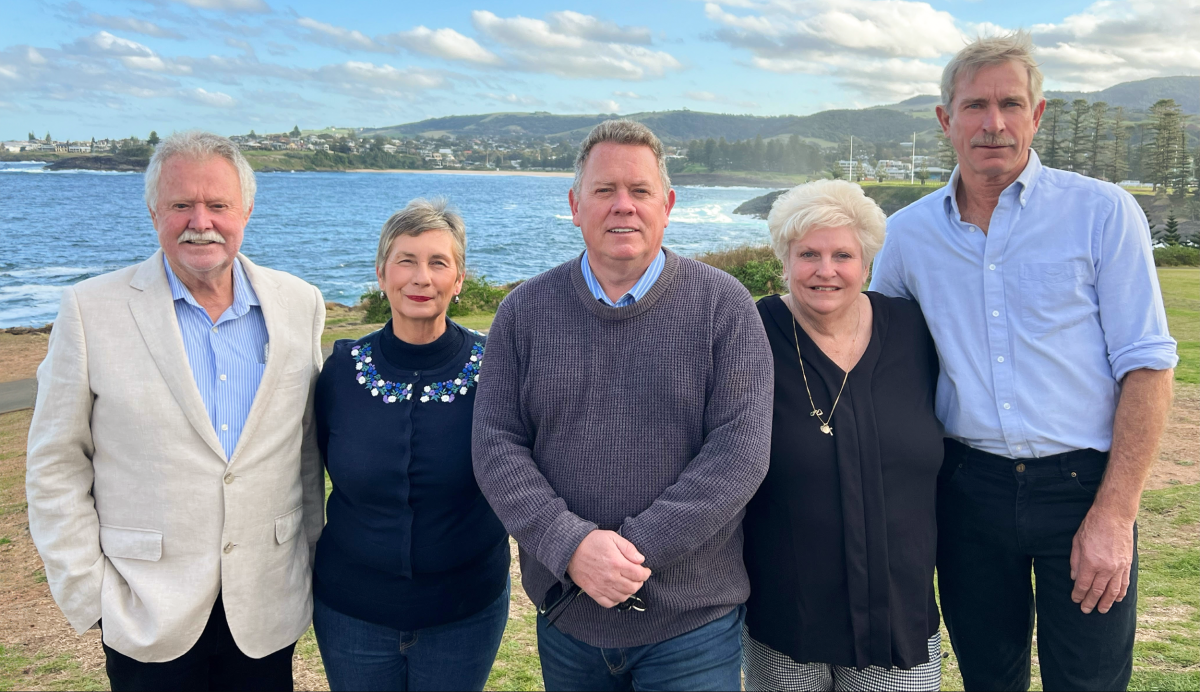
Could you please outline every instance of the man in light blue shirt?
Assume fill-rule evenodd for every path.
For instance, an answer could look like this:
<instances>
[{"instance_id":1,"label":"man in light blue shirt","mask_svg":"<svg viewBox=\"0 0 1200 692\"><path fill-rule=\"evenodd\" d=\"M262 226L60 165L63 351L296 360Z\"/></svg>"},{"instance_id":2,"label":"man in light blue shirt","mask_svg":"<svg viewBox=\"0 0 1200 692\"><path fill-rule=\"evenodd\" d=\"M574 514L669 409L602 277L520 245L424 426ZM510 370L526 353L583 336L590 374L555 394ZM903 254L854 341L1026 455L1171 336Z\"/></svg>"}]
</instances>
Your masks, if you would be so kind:
<instances>
[{"instance_id":1,"label":"man in light blue shirt","mask_svg":"<svg viewBox=\"0 0 1200 692\"><path fill-rule=\"evenodd\" d=\"M1169 407L1177 346L1169 334L1144 214L1132 196L1117 186L1072 173L1043 167L1030 146L1045 105L1028 34L977 40L945 67L938 117L960 160L947 186L890 218L887 239L874 264L872 290L919 301L940 354L936 409L947 433L946 460L939 490L939 582L942 608L967 689L1027 689L1030 677L1030 647L1035 607L1029 569L1036 573L1038 638L1042 678L1046 689L1125 689L1130 678L1136 618L1136 517L1141 490L1155 458Z\"/></svg>"},{"instance_id":2,"label":"man in light blue shirt","mask_svg":"<svg viewBox=\"0 0 1200 692\"><path fill-rule=\"evenodd\" d=\"M214 320L174 272L164 253L163 261L190 370L227 459L232 457L261 381L269 349L268 333L258 297L246 276L240 260L234 257L232 277L232 303Z\"/></svg>"},{"instance_id":3,"label":"man in light blue shirt","mask_svg":"<svg viewBox=\"0 0 1200 692\"><path fill-rule=\"evenodd\" d=\"M581 268L585 282L591 292L597 300L611 307L623 307L634 304L644 296L655 284L662 272L665 262L665 252L660 248L651 263L634 285L617 300L611 299L592 270L586 249L581 259Z\"/></svg>"}]
</instances>

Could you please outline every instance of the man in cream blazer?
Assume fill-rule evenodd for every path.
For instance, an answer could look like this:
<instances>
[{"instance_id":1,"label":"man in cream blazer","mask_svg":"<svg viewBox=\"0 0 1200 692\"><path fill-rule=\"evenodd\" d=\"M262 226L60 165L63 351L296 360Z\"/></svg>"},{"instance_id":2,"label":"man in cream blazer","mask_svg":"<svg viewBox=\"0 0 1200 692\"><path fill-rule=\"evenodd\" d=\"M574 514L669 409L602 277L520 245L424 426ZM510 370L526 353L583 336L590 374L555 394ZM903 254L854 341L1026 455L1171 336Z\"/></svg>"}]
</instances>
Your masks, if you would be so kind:
<instances>
[{"instance_id":1,"label":"man in cream blazer","mask_svg":"<svg viewBox=\"0 0 1200 692\"><path fill-rule=\"evenodd\" d=\"M324 306L319 290L290 275L257 266L237 252L253 205L254 175L234 144L217 135L186 131L161 142L146 175L146 199L162 248L145 262L66 288L45 359L38 371L38 397L29 436L27 478L30 531L43 560L52 595L78 633L100 625L112 689L291 689L291 650L311 620L311 556L323 525L323 474L312 423L312 390L320 368Z\"/></svg>"}]
</instances>

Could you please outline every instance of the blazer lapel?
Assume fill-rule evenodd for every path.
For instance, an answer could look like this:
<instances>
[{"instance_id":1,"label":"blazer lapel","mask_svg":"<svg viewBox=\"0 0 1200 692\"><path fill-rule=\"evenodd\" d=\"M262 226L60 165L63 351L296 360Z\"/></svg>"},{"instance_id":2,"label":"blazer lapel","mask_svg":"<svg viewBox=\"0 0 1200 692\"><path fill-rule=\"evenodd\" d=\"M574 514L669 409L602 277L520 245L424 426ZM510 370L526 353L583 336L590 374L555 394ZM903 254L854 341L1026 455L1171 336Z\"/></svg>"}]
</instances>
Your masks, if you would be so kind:
<instances>
[{"instance_id":1,"label":"blazer lapel","mask_svg":"<svg viewBox=\"0 0 1200 692\"><path fill-rule=\"evenodd\" d=\"M132 315L158 369L185 415L200 436L221 459L225 460L225 454L208 415L205 405L193 378L175 312L172 296L163 265L162 251L159 250L141 265L130 284L140 292L128 302Z\"/></svg>"},{"instance_id":2,"label":"blazer lapel","mask_svg":"<svg viewBox=\"0 0 1200 692\"><path fill-rule=\"evenodd\" d=\"M287 298L274 279L260 269L243 255L238 255L250 283L258 297L268 335L268 356L263 375L238 442L229 461L233 464L261 421L270 398L269 394L273 391L285 367L289 340L284 323L288 308Z\"/></svg>"}]
</instances>

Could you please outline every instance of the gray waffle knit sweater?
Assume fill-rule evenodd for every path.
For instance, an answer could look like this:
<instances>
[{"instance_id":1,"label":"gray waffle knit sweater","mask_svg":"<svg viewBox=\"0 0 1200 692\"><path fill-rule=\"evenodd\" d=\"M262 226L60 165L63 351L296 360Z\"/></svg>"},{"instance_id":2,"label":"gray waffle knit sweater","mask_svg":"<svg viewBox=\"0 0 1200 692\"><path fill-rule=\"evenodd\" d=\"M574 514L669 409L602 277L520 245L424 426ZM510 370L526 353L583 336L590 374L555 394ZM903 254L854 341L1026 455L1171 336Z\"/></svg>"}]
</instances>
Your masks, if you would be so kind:
<instances>
[{"instance_id":1,"label":"gray waffle knit sweater","mask_svg":"<svg viewBox=\"0 0 1200 692\"><path fill-rule=\"evenodd\" d=\"M578 257L523 283L502 302L491 329L474 408L473 463L480 488L519 545L523 586L536 605L556 581L567 582L566 566L581 540L593 529L617 530L640 550L653 574L640 594L649 605L645 612L606 610L582 593L555 623L562 631L595 647L630 647L661 642L717 619L748 598L749 584L743 562L741 522L745 507L768 470L773 394L773 364L763 326L748 292L728 274L668 251L663 272L651 290L633 305L615 309L599 303L586 287Z\"/></svg>"}]
</instances>

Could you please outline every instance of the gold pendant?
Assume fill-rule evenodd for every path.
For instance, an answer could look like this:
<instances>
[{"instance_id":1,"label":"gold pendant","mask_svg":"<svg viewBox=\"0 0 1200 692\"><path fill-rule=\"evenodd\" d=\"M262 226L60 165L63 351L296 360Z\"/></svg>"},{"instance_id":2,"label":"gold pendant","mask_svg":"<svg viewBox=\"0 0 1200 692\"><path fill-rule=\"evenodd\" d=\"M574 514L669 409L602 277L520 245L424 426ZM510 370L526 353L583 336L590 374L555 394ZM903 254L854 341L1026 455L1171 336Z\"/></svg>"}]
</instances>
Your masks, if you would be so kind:
<instances>
[{"instance_id":1,"label":"gold pendant","mask_svg":"<svg viewBox=\"0 0 1200 692\"><path fill-rule=\"evenodd\" d=\"M828 434L832 436L832 429L830 425L826 424L822 424L820 427L821 432Z\"/></svg>"},{"instance_id":2,"label":"gold pendant","mask_svg":"<svg viewBox=\"0 0 1200 692\"><path fill-rule=\"evenodd\" d=\"M824 414L823 410L819 409L815 409L809 413L810 417L815 416L820 416Z\"/></svg>"}]
</instances>

